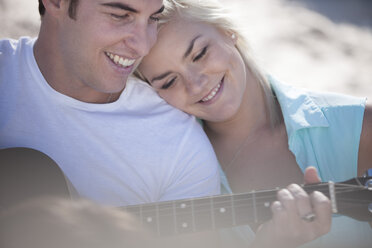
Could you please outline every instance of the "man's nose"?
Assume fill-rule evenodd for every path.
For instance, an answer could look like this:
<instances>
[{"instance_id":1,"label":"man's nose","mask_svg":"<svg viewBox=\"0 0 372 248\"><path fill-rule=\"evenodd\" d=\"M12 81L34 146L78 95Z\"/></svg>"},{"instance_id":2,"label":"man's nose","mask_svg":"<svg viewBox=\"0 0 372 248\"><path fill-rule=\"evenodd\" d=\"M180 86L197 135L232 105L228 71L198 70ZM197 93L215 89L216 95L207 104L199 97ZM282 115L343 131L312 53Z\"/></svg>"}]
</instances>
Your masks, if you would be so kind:
<instances>
[{"instance_id":1,"label":"man's nose","mask_svg":"<svg viewBox=\"0 0 372 248\"><path fill-rule=\"evenodd\" d=\"M136 25L135 24L125 39L125 44L126 42L127 47L131 49L134 57L135 56L142 57L148 54L153 45L155 44L157 35L156 28L154 25L149 26L147 23L142 23L138 22Z\"/></svg>"}]
</instances>

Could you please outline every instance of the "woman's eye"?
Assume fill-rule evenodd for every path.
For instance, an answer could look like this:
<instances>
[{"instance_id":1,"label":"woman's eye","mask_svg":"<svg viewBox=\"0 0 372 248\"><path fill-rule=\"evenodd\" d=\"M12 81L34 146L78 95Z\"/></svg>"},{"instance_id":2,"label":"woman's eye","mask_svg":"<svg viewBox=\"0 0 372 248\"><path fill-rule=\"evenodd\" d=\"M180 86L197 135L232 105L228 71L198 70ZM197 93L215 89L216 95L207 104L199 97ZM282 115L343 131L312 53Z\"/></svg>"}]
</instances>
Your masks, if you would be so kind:
<instances>
[{"instance_id":1,"label":"woman's eye","mask_svg":"<svg viewBox=\"0 0 372 248\"><path fill-rule=\"evenodd\" d=\"M167 89L172 86L176 79L176 77L173 78L168 82L164 84L161 88L162 89Z\"/></svg>"},{"instance_id":2,"label":"woman's eye","mask_svg":"<svg viewBox=\"0 0 372 248\"><path fill-rule=\"evenodd\" d=\"M202 58L206 53L208 49L208 46L205 46L202 50L193 60L193 62L194 62Z\"/></svg>"}]
</instances>

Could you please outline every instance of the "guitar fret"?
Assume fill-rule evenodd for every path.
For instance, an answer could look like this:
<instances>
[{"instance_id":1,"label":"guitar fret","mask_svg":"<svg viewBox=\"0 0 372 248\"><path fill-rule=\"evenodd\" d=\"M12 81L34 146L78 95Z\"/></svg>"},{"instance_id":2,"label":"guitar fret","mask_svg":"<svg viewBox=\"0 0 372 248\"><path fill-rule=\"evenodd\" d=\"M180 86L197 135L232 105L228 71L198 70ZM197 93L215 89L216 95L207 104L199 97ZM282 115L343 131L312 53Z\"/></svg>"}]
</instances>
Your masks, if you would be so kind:
<instances>
[{"instance_id":1,"label":"guitar fret","mask_svg":"<svg viewBox=\"0 0 372 248\"><path fill-rule=\"evenodd\" d=\"M212 223L211 210L211 203L209 198L201 198L199 199L194 199L194 208L197 209L197 218L194 218L195 222L195 231L199 231L211 229L213 227Z\"/></svg>"},{"instance_id":2,"label":"guitar fret","mask_svg":"<svg viewBox=\"0 0 372 248\"><path fill-rule=\"evenodd\" d=\"M178 201L180 202L176 205L177 225L177 229L178 233L183 233L192 232L193 229L192 224L192 213L191 202L190 200L187 200L183 201Z\"/></svg>"},{"instance_id":3,"label":"guitar fret","mask_svg":"<svg viewBox=\"0 0 372 248\"><path fill-rule=\"evenodd\" d=\"M232 221L233 221L232 225L235 226L236 224L236 216L235 211L234 196L232 195L230 195L230 199L232 212Z\"/></svg>"},{"instance_id":4,"label":"guitar fret","mask_svg":"<svg viewBox=\"0 0 372 248\"><path fill-rule=\"evenodd\" d=\"M261 222L271 219L272 215L271 209L270 207L272 202L276 200L276 192L274 191L263 191L261 192L256 192L256 196L257 194L259 196L256 202L257 216L258 221Z\"/></svg>"},{"instance_id":5,"label":"guitar fret","mask_svg":"<svg viewBox=\"0 0 372 248\"><path fill-rule=\"evenodd\" d=\"M238 195L234 195L234 210L236 218L235 219L235 224L237 225L241 225L254 222L254 208L253 199L250 195L252 194L240 194Z\"/></svg>"},{"instance_id":6,"label":"guitar fret","mask_svg":"<svg viewBox=\"0 0 372 248\"><path fill-rule=\"evenodd\" d=\"M192 221L192 229L194 233L196 231L195 220L194 204L194 200L192 198L191 201L191 205Z\"/></svg>"},{"instance_id":7,"label":"guitar fret","mask_svg":"<svg viewBox=\"0 0 372 248\"><path fill-rule=\"evenodd\" d=\"M251 192L253 197L252 196L253 202L253 206L254 210L253 208L254 214L254 222L256 223L258 222L257 215L257 209L256 200L256 196L255 191L253 191Z\"/></svg>"},{"instance_id":8,"label":"guitar fret","mask_svg":"<svg viewBox=\"0 0 372 248\"><path fill-rule=\"evenodd\" d=\"M166 202L164 203L159 203L157 207L158 211L158 215L159 219L157 224L158 228L158 232L160 235L171 234L176 234L175 216L173 213L173 202Z\"/></svg>"},{"instance_id":9,"label":"guitar fret","mask_svg":"<svg viewBox=\"0 0 372 248\"><path fill-rule=\"evenodd\" d=\"M157 227L157 231L158 235L160 235L160 231L159 220L159 206L160 205L156 204L156 218L157 222L156 220Z\"/></svg>"},{"instance_id":10,"label":"guitar fret","mask_svg":"<svg viewBox=\"0 0 372 248\"><path fill-rule=\"evenodd\" d=\"M153 204L147 204L142 206L143 220L143 222L142 222L144 226L149 228L149 229L157 231L159 230L157 222L155 205Z\"/></svg>"},{"instance_id":11,"label":"guitar fret","mask_svg":"<svg viewBox=\"0 0 372 248\"><path fill-rule=\"evenodd\" d=\"M215 222L215 227L218 228L224 227L228 227L232 226L233 222L232 208L230 203L231 201L231 196L229 195L224 195L226 196L221 196L213 198L213 214Z\"/></svg>"},{"instance_id":12,"label":"guitar fret","mask_svg":"<svg viewBox=\"0 0 372 248\"><path fill-rule=\"evenodd\" d=\"M214 198L210 197L210 201L211 215L212 229L215 229L215 225L214 210L213 212L214 208L213 199Z\"/></svg>"},{"instance_id":13,"label":"guitar fret","mask_svg":"<svg viewBox=\"0 0 372 248\"><path fill-rule=\"evenodd\" d=\"M178 232L177 227L177 222L176 207L174 200L172 203L172 207L174 220L174 231L177 235Z\"/></svg>"}]
</instances>

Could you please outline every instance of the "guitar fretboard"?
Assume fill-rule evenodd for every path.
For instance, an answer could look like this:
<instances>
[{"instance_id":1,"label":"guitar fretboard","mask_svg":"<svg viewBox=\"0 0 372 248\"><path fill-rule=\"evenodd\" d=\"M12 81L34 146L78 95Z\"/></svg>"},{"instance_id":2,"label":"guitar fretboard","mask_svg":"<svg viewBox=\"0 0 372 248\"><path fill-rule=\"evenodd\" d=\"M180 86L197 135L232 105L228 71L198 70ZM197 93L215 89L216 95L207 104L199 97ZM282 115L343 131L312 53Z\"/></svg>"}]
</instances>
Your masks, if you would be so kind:
<instances>
[{"instance_id":1,"label":"guitar fretboard","mask_svg":"<svg viewBox=\"0 0 372 248\"><path fill-rule=\"evenodd\" d=\"M201 198L162 202L147 204L122 207L127 211L137 216L143 225L155 231L160 235L169 235L201 231L206 230L243 225L251 223L260 223L269 220L272 216L270 207L272 202L276 200L276 194L278 189L273 190L261 191L239 194L223 195ZM308 192L316 190L321 191L329 197L329 189L328 182L324 184L320 184L303 187Z\"/></svg>"},{"instance_id":2,"label":"guitar fretboard","mask_svg":"<svg viewBox=\"0 0 372 248\"><path fill-rule=\"evenodd\" d=\"M272 202L276 200L277 190L255 191L240 194L222 195L207 197L154 203L121 207L125 210L137 216L142 225L156 231L160 235L169 235L203 231L236 226L244 225L252 223L261 223L270 219L272 216L270 207ZM325 183L313 184L302 186L308 194L316 190L321 192L331 199L332 207L332 211L362 221L372 221L372 177L367 177L363 178L356 178L340 183Z\"/></svg>"}]
</instances>

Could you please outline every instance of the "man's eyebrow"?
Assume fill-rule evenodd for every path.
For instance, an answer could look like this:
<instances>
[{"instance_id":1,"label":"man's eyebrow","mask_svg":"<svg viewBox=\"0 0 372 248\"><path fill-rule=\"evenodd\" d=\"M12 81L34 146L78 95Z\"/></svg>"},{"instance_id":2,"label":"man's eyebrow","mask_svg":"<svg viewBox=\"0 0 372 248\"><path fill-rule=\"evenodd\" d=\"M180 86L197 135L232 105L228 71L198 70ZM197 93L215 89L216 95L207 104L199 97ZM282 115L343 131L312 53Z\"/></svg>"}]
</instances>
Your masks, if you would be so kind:
<instances>
[{"instance_id":1,"label":"man's eyebrow","mask_svg":"<svg viewBox=\"0 0 372 248\"><path fill-rule=\"evenodd\" d=\"M164 5L160 8L160 9L152 14L153 15L158 14L163 12L165 8Z\"/></svg>"},{"instance_id":2,"label":"man's eyebrow","mask_svg":"<svg viewBox=\"0 0 372 248\"><path fill-rule=\"evenodd\" d=\"M100 5L109 7L113 8L117 8L123 10L129 11L131 12L138 13L138 10L137 10L130 6L126 4L119 2L110 2L106 3L103 3Z\"/></svg>"},{"instance_id":3,"label":"man's eyebrow","mask_svg":"<svg viewBox=\"0 0 372 248\"><path fill-rule=\"evenodd\" d=\"M200 35L197 36L193 39L191 40L190 44L183 57L184 58L186 58L191 52L194 46L195 41L202 36Z\"/></svg>"},{"instance_id":4,"label":"man's eyebrow","mask_svg":"<svg viewBox=\"0 0 372 248\"><path fill-rule=\"evenodd\" d=\"M150 83L151 85L154 81L163 79L164 78L170 74L172 73L169 71L166 72L156 77L152 78L152 81L151 79Z\"/></svg>"}]
</instances>

